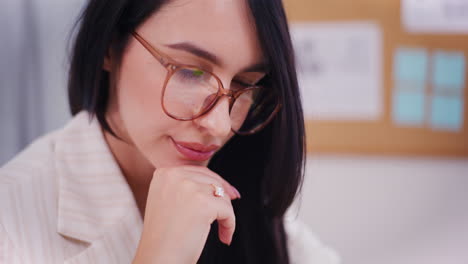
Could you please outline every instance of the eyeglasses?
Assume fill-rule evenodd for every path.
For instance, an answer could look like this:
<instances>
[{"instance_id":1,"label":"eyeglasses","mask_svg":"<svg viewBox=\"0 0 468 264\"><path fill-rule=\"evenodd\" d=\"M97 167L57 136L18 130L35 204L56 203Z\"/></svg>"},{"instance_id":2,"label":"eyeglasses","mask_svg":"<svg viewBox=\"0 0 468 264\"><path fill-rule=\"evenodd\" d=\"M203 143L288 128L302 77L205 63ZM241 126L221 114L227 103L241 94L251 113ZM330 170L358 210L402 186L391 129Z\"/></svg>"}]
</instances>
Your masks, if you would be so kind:
<instances>
[{"instance_id":1,"label":"eyeglasses","mask_svg":"<svg viewBox=\"0 0 468 264\"><path fill-rule=\"evenodd\" d=\"M242 135L249 135L257 132L266 126L273 118L281 108L278 94L272 89L257 85L247 84L237 82L231 85L230 89L225 89L219 77L211 72L196 66L179 63L154 47L136 32L132 32L133 36L161 63L161 65L167 69L167 74L162 91L161 102L163 110L168 116L176 120L185 121L193 120L207 114L223 96L227 96L229 100L229 110L231 129L234 133Z\"/></svg>"}]
</instances>

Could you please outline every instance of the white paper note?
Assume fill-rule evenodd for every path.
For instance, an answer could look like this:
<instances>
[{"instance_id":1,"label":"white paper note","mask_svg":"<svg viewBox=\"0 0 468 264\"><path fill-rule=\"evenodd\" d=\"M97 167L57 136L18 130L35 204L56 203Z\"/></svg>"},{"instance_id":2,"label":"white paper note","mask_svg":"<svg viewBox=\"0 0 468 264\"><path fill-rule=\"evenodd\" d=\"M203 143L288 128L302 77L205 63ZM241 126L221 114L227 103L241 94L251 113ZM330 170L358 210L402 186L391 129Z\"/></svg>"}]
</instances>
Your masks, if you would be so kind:
<instances>
[{"instance_id":1,"label":"white paper note","mask_svg":"<svg viewBox=\"0 0 468 264\"><path fill-rule=\"evenodd\" d=\"M402 0L401 8L403 28L407 31L413 33L433 33L446 34L450 33L459 34L468 34L468 0Z\"/></svg>"},{"instance_id":2,"label":"white paper note","mask_svg":"<svg viewBox=\"0 0 468 264\"><path fill-rule=\"evenodd\" d=\"M297 59L300 89L302 93L304 111L307 119L334 120L376 120L380 118L383 112L382 47L382 31L378 24L364 21L365 22L315 23L296 23L291 25L291 31Z\"/></svg>"}]
</instances>

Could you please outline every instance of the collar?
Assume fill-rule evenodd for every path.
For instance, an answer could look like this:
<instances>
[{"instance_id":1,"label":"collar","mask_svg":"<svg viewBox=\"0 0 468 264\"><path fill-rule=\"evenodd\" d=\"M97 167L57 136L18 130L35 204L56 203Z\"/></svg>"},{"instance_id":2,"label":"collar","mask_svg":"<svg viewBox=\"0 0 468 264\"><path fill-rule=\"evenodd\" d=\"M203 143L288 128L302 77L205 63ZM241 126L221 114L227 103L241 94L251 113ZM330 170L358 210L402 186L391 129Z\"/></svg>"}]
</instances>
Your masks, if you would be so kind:
<instances>
[{"instance_id":1,"label":"collar","mask_svg":"<svg viewBox=\"0 0 468 264\"><path fill-rule=\"evenodd\" d=\"M115 240L122 233L120 229L123 228L127 230L126 234L127 244L129 236L138 242L142 227L142 219L130 188L106 142L99 123L96 118L91 118L88 112L82 111L71 120L58 135L55 160L58 177L59 194L58 201L58 231L61 235L93 244L93 243L106 238L111 233Z\"/></svg>"}]
</instances>

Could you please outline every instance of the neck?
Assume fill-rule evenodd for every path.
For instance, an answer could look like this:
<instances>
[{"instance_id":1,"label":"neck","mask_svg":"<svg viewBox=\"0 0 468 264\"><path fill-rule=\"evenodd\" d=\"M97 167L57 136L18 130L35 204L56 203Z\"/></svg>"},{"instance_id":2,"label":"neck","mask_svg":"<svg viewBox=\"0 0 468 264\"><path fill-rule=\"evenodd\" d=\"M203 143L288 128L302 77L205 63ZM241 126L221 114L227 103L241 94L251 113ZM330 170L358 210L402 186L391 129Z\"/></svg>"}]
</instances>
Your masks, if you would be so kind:
<instances>
[{"instance_id":1,"label":"neck","mask_svg":"<svg viewBox=\"0 0 468 264\"><path fill-rule=\"evenodd\" d=\"M134 146L117 138L106 131L104 131L104 137L110 149L130 187L141 215L144 218L147 195L153 174L155 168Z\"/></svg>"}]
</instances>

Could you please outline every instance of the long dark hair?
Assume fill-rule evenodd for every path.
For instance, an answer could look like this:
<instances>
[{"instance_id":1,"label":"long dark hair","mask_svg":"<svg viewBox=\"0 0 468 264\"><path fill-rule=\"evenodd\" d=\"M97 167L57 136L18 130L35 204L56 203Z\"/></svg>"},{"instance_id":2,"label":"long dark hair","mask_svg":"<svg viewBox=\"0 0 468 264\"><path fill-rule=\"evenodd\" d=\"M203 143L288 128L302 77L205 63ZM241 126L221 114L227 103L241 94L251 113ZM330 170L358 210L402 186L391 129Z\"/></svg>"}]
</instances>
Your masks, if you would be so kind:
<instances>
[{"instance_id":1,"label":"long dark hair","mask_svg":"<svg viewBox=\"0 0 468 264\"><path fill-rule=\"evenodd\" d=\"M257 263L286 264L290 262L287 247L287 235L284 230L283 216L301 189L303 179L305 132L293 52L286 16L281 0L247 0L254 19L260 43L270 68L270 73L262 80L263 84L279 91L283 107L271 123L258 133L250 136L234 136L211 160L209 167L237 187L242 194L242 199L233 201L236 218L236 229L231 246L226 246L220 242L217 236L217 224L213 224L201 256L198 263ZM70 108L73 115L84 109L96 116L103 128L111 131L104 118L107 107L111 78L107 72L102 70L103 62L109 47L119 63L132 31L169 0L106 0L90 0L80 19L80 27L74 42L68 87Z\"/></svg>"}]
</instances>

